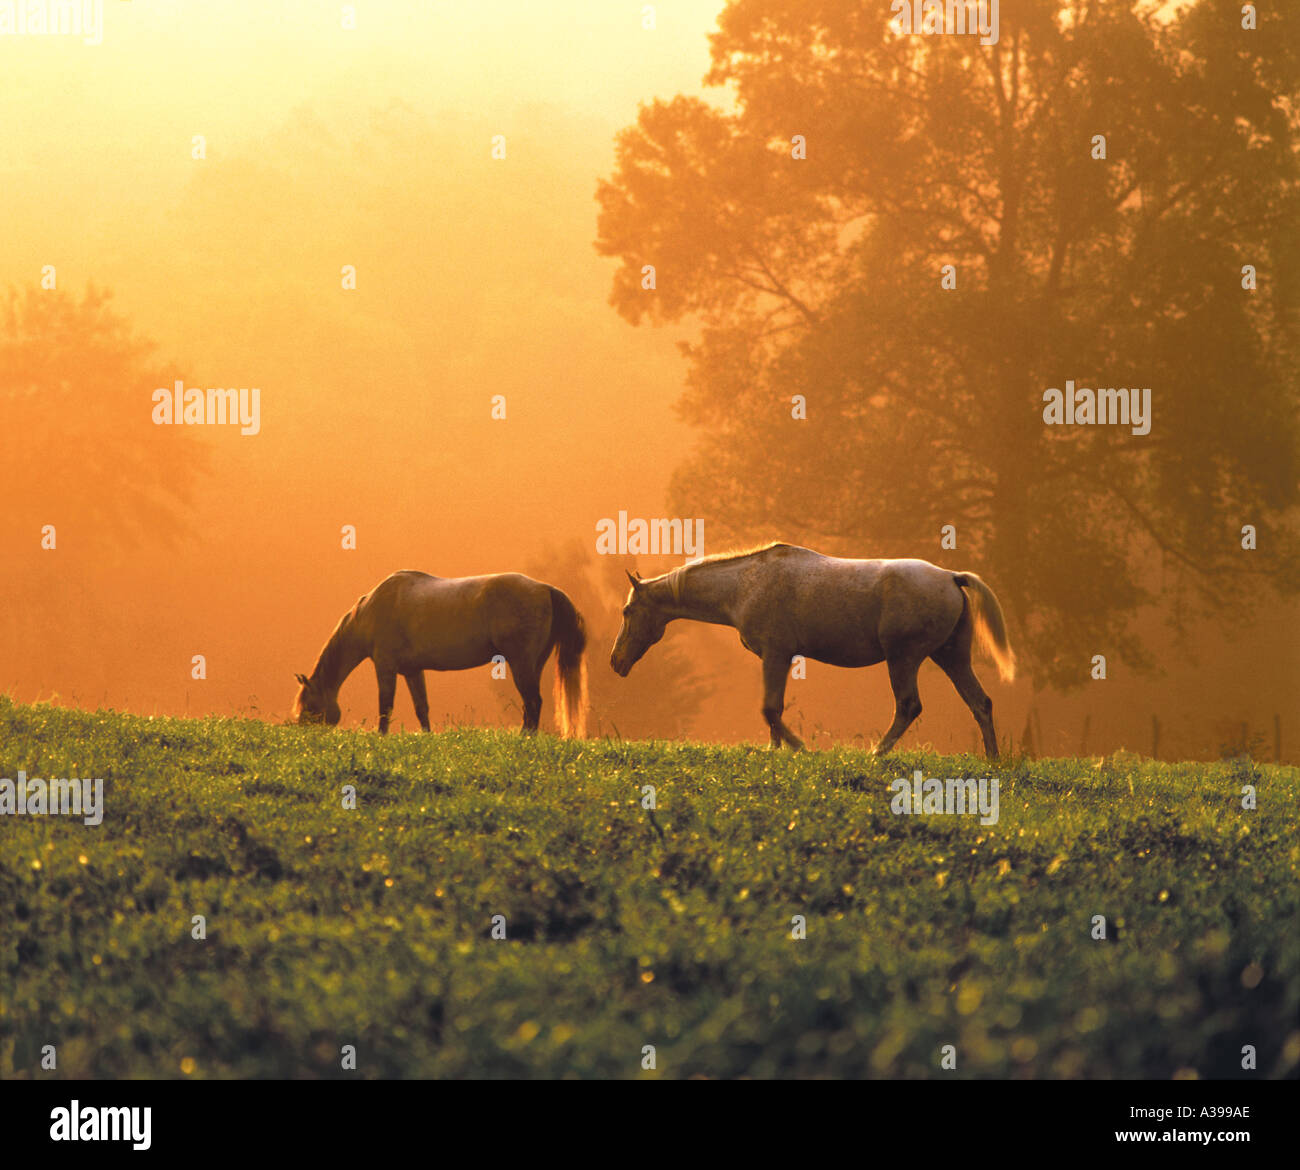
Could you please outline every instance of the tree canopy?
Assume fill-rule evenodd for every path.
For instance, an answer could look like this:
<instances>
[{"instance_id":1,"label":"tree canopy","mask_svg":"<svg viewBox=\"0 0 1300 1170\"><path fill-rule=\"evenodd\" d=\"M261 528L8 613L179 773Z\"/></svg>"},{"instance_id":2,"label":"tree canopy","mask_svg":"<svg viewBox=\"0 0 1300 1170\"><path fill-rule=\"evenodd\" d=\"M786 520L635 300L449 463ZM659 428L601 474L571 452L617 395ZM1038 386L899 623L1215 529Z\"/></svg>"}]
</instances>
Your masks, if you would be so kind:
<instances>
[{"instance_id":1,"label":"tree canopy","mask_svg":"<svg viewBox=\"0 0 1300 1170\"><path fill-rule=\"evenodd\" d=\"M120 555L123 545L143 541L167 544L185 527L187 507L209 462L207 449L182 428L157 427L151 420L153 391L170 386L178 374L175 365L158 360L153 343L134 334L125 318L112 309L108 292L91 286L80 297L57 290L11 289L0 295L0 416L5 423L6 457L0 465L0 497L4 498L5 537L34 547L45 524L75 528L74 544L102 555Z\"/></svg>"},{"instance_id":2,"label":"tree canopy","mask_svg":"<svg viewBox=\"0 0 1300 1170\"><path fill-rule=\"evenodd\" d=\"M671 506L740 541L776 537L852 556L918 556L985 573L1003 599L1035 680L1065 687L1083 680L1093 652L1145 663L1139 613L1156 599L1175 627L1202 613L1243 612L1265 595L1297 591L1298 426L1296 23L1262 9L1252 31L1235 0L1208 0L1170 14L1154 5L1031 0L1001 6L1000 37L900 35L889 26L889 7L836 0L734 0L721 15L706 83L727 88L729 104L682 97L648 103L618 139L615 174L599 184L598 252L619 259L610 301L627 321L690 325L683 415L700 429L701 443L674 475ZM1150 433L1123 426L1046 426L1044 392L1065 385L1151 388ZM956 551L940 550L942 526L956 527ZM1242 526L1256 526L1259 549L1242 549ZM654 289L644 287L643 266L655 266Z\"/></svg>"}]
</instances>

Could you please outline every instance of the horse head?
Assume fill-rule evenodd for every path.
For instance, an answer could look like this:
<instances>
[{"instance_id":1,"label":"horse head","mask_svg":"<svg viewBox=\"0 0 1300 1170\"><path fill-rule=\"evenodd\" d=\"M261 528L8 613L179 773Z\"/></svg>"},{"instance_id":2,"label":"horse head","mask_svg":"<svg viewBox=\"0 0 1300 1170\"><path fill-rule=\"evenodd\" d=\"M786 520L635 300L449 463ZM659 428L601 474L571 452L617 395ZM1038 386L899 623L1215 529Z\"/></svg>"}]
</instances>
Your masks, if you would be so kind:
<instances>
[{"instance_id":1,"label":"horse head","mask_svg":"<svg viewBox=\"0 0 1300 1170\"><path fill-rule=\"evenodd\" d=\"M324 693L323 689L301 672L294 675L300 686L291 711L291 716L299 725L326 723L332 726L337 725L341 718L341 713L336 696Z\"/></svg>"},{"instance_id":2,"label":"horse head","mask_svg":"<svg viewBox=\"0 0 1300 1170\"><path fill-rule=\"evenodd\" d=\"M650 595L649 587L640 578L627 573L631 588L622 611L623 623L611 653L610 665L619 675L625 677L648 649L663 637L668 620Z\"/></svg>"}]
</instances>

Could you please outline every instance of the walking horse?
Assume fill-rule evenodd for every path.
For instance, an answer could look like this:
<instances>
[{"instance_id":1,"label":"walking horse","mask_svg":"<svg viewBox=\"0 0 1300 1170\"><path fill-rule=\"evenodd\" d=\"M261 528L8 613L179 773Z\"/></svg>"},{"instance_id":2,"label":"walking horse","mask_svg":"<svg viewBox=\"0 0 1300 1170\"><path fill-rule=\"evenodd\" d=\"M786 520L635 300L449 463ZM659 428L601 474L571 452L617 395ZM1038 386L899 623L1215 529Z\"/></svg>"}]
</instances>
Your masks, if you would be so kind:
<instances>
[{"instance_id":1,"label":"walking horse","mask_svg":"<svg viewBox=\"0 0 1300 1170\"><path fill-rule=\"evenodd\" d=\"M804 746L783 722L785 690L792 658L797 655L840 667L863 667L885 661L895 699L894 721L876 748L877 755L887 753L921 712L916 672L928 656L942 668L974 715L989 759L998 755L991 703L971 668L971 647L974 639L992 656L1004 681L1014 679L1015 658L1008 641L1002 609L992 590L974 572L951 572L920 559L845 559L826 556L805 548L775 543L754 550L708 557L646 581L628 573L631 586L623 611L623 623L611 654L611 666L622 677L662 637L670 620L687 619L735 627L744 646L762 660L764 691L762 714L769 727L772 748Z\"/></svg>"}]
</instances>

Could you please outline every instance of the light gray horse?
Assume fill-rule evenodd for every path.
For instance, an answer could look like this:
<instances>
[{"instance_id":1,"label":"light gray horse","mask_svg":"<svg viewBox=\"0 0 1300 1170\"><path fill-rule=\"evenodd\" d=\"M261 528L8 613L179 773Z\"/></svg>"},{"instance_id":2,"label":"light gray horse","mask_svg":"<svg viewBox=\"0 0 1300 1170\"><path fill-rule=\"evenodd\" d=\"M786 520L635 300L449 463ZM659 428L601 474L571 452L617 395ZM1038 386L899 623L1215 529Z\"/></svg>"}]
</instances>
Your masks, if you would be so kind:
<instances>
[{"instance_id":1,"label":"light gray horse","mask_svg":"<svg viewBox=\"0 0 1300 1170\"><path fill-rule=\"evenodd\" d=\"M556 650L555 706L562 736L584 738L587 712L586 637L584 621L570 599L558 589L516 573L445 579L405 570L387 577L342 617L321 652L310 677L296 674L300 686L291 715L298 723L339 723L338 693L344 680L365 658L373 659L379 688L379 732L387 733L399 673L405 678L422 729L430 731L424 670L461 670L485 665L497 654L505 658L523 702L525 732L537 731L542 707L540 680L545 660Z\"/></svg>"},{"instance_id":2,"label":"light gray horse","mask_svg":"<svg viewBox=\"0 0 1300 1170\"><path fill-rule=\"evenodd\" d=\"M896 702L894 721L876 749L877 754L887 753L921 712L916 672L928 656L945 671L977 720L988 758L998 756L991 702L971 668L971 645L975 635L993 658L1004 681L1014 679L1015 659L1008 641L1001 607L991 589L975 573L955 573L918 559L868 560L829 557L805 548L775 543L755 550L708 557L647 581L628 573L631 586L623 612L623 624L611 654L611 667L624 678L649 647L661 639L669 621L682 618L735 627L744 646L762 659L764 690L762 713L770 729L772 748L804 746L783 722L785 689L792 658L797 655L841 667L863 667L886 661Z\"/></svg>"}]
</instances>

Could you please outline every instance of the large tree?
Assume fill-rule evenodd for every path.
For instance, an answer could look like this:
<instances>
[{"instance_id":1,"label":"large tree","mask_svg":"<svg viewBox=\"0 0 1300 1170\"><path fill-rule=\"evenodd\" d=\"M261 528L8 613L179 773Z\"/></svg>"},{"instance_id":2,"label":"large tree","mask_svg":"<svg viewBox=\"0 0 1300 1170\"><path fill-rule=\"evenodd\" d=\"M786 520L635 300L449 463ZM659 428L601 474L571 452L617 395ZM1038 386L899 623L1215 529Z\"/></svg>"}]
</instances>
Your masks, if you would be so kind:
<instances>
[{"instance_id":1,"label":"large tree","mask_svg":"<svg viewBox=\"0 0 1300 1170\"><path fill-rule=\"evenodd\" d=\"M959 35L904 36L890 28L890 6L845 0L734 0L721 15L706 83L728 88L731 102L653 101L619 137L616 173L599 187L598 251L620 259L611 301L627 320L691 324L684 415L702 430L700 448L675 474L673 511L708 516L712 531L743 539L777 536L855 555L919 555L986 572L1005 602L1036 681L1067 686L1083 679L1091 653L1145 662L1137 615L1164 588L1175 596L1164 612L1175 624L1297 587L1297 262L1296 23L1262 5L1259 30L1244 30L1237 0L1208 0L1172 15L1154 5L1046 0L1003 3L997 43ZM1044 425L1044 391L1070 380L1087 387L1151 387L1152 429ZM954 524L958 551L940 553L939 530ZM1260 549L1242 550L1241 527L1258 527ZM1256 268L1258 288L1243 288L1243 265ZM793 418L793 396L805 396L807 420ZM957 287L943 288L943 266L952 265Z\"/></svg>"},{"instance_id":2,"label":"large tree","mask_svg":"<svg viewBox=\"0 0 1300 1170\"><path fill-rule=\"evenodd\" d=\"M54 524L61 544L103 556L122 556L127 547L144 543L171 543L184 528L189 504L208 463L207 448L185 429L153 425L153 391L171 386L178 373L174 364L158 358L155 344L134 332L126 319L112 309L110 293L92 286L79 296L61 291L11 288L0 293L0 418L5 440L5 459L0 465L0 498L5 500L0 535L13 547L36 548L44 525Z\"/></svg>"},{"instance_id":3,"label":"large tree","mask_svg":"<svg viewBox=\"0 0 1300 1170\"><path fill-rule=\"evenodd\" d=\"M12 673L21 659L25 687L46 688L57 678L66 697L88 700L122 663L104 655L105 637L129 655L132 616L123 613L104 584L142 551L154 546L173 547L190 526L189 508L208 465L207 445L187 429L153 425L153 391L171 386L179 371L112 309L108 293L91 287L80 295L32 287L0 291L0 543L6 570L5 603L0 609L0 659ZM177 605L176 598L160 594L149 601L157 606Z\"/></svg>"}]
</instances>

